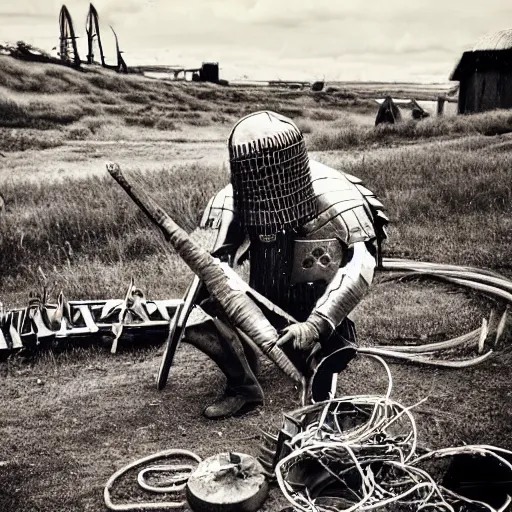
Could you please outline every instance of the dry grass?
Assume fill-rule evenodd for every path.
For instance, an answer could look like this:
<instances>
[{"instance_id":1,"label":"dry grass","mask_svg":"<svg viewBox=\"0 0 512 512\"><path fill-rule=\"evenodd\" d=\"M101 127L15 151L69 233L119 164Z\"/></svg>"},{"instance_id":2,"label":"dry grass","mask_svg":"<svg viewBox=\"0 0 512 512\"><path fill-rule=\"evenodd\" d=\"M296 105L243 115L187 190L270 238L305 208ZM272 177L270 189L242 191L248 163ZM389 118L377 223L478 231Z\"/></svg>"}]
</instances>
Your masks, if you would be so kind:
<instances>
[{"instance_id":1,"label":"dry grass","mask_svg":"<svg viewBox=\"0 0 512 512\"><path fill-rule=\"evenodd\" d=\"M410 121L389 125L380 125L376 127L360 127L348 126L338 130L327 129L313 134L311 141L311 148L319 151L342 150L371 146L385 145L409 141L421 141L427 139L462 137L479 134L487 136L494 136L512 132L512 113L506 110L465 116L431 118L420 121Z\"/></svg>"},{"instance_id":2,"label":"dry grass","mask_svg":"<svg viewBox=\"0 0 512 512\"><path fill-rule=\"evenodd\" d=\"M338 168L362 178L376 190L389 210L393 223L393 230L388 249L393 255L400 257L422 258L433 261L449 261L455 263L497 268L507 271L512 270L507 256L512 238L511 206L512 202L512 156L508 153L491 153L465 147L457 149L446 148L440 143L421 148L395 148L380 152L366 154L358 159L344 159L341 155L337 160Z\"/></svg>"},{"instance_id":3,"label":"dry grass","mask_svg":"<svg viewBox=\"0 0 512 512\"><path fill-rule=\"evenodd\" d=\"M138 210L125 196L124 192L109 178L94 177L75 181L71 187L68 182L46 183L15 181L1 188L8 205L1 230L2 248L0 259L0 276L5 279L14 277L25 280L38 275L36 269L40 265L45 273L72 265L79 269L90 262L97 262L107 265L114 265L118 262L137 261L157 254L161 248L158 238ZM191 166L186 169L166 171L157 171L146 174L143 182L145 186L181 225L190 231L195 227L209 198L222 182L227 182L228 176L221 170L211 170ZM105 292L100 288L95 291L94 296Z\"/></svg>"},{"instance_id":4,"label":"dry grass","mask_svg":"<svg viewBox=\"0 0 512 512\"><path fill-rule=\"evenodd\" d=\"M184 126L201 127L212 125L224 126L251 112L266 109L275 110L296 119L310 116L313 121L329 121L338 118L338 113L347 108L360 112L369 112L375 108L370 101L360 100L354 95L347 97L335 91L331 94L284 90L259 87L248 88L224 87L211 84L166 82L133 75L126 76L98 68L87 68L82 72L58 65L20 62L8 57L0 56L0 134L4 134L7 128L27 128L41 130L59 130L62 140L81 140L94 139L112 131L115 138L125 134L124 127L154 131L180 132ZM0 151L16 151L30 148L27 144L11 144L6 134L0 137ZM44 144L35 142L33 147L44 148Z\"/></svg>"},{"instance_id":5,"label":"dry grass","mask_svg":"<svg viewBox=\"0 0 512 512\"><path fill-rule=\"evenodd\" d=\"M31 149L42 150L57 147L62 145L64 137L59 131L46 131L17 129L5 130L0 128L0 151L25 151Z\"/></svg>"},{"instance_id":6,"label":"dry grass","mask_svg":"<svg viewBox=\"0 0 512 512\"><path fill-rule=\"evenodd\" d=\"M362 151L318 153L318 159L360 177L383 199L393 222L386 254L495 268L511 276L509 252L512 239L512 161L509 138L495 135L511 124L505 112L454 120L430 121L383 130L363 129L349 117L351 113L374 116L375 108L342 90L314 95L297 91L274 91L266 98L260 89L220 88L203 84L168 84L101 72L81 73L54 66L23 65L0 57L0 82L7 90L12 123L17 109L26 127L43 119L47 129L3 128L0 136L27 141L22 149L37 148L40 140L95 139L41 152L12 153L2 160L1 191L6 199L6 212L0 223L2 303L25 305L30 290L41 285L40 267L55 290L63 289L70 299L122 296L131 275L150 298L179 297L192 277L180 260L162 249L159 237L109 178L89 176L78 179L64 163L80 163L79 170L100 166L112 150L100 142L124 138L140 142L164 136L157 123L174 123L185 140L189 130L208 130L215 122L224 139L232 119L263 107L291 114L306 128L308 140L325 149L353 148ZM1 377L0 460L0 480L0 510L23 512L103 511L102 486L116 469L134 459L170 447L187 447L204 457L228 449L256 453L258 427L277 428L283 411L297 406L296 392L274 367L265 364L261 380L268 397L264 408L245 418L208 422L201 417L201 408L220 393L225 382L211 362L185 344L179 349L169 388L157 395L153 385L160 354L154 349L123 350L114 358L104 346L56 354L43 354L29 364L14 359ZM466 443L489 443L511 448L510 350L504 342L495 358L478 368L462 371L442 371L393 364L396 398L410 406L428 395L430 402L414 411L420 423L421 441L435 448ZM492 305L484 298L443 285L376 285L355 313L361 342L403 342L418 338L437 339L475 328ZM117 148L124 161L145 159L144 187L187 229L192 231L209 196L228 181L227 170L212 164L212 145L198 146L197 164L171 165L161 158L160 147L155 142ZM340 377L343 392L382 392L372 366L359 359ZM68 103L80 109L79 120L61 124L56 116L65 116ZM285 505L274 490L262 512L278 511ZM63 159L62 178L43 172L58 159ZM10 163L16 170L27 168L32 178L13 178ZM132 116L153 127L127 126L125 118ZM43 93L36 87L48 73ZM324 131L324 147L317 141ZM58 95L65 87L70 96ZM210 158L201 163L202 153Z\"/></svg>"},{"instance_id":7,"label":"dry grass","mask_svg":"<svg viewBox=\"0 0 512 512\"><path fill-rule=\"evenodd\" d=\"M489 154L478 149L444 147L440 144L434 147L396 148L372 153L356 158L345 158L341 155L329 162L338 168L362 178L376 191L386 205L392 220L392 233L387 249L390 255L488 267L508 272L511 268L507 256L511 242L512 158L507 152ZM5 279L17 277L30 282L40 264L45 272L59 273L62 267L81 268L85 261L100 265L115 265L153 258L161 249L159 241L141 215L110 178L93 177L74 181L72 188L68 182L48 183L13 181L4 185L1 192L7 199L7 208L2 231L2 250L0 265L0 275ZM194 164L179 168L155 168L144 174L145 186L189 232L194 228L208 199L230 177L224 168ZM112 290L87 288L97 297Z\"/></svg>"}]
</instances>

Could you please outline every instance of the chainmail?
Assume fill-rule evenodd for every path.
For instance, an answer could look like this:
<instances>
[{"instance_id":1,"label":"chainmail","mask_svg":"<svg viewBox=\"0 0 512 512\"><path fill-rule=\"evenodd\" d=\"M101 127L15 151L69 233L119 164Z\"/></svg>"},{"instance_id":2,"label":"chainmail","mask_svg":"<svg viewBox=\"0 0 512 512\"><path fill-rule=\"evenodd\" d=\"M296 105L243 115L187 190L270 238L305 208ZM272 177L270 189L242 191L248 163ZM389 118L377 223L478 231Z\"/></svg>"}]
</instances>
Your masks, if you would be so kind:
<instances>
[{"instance_id":1,"label":"chainmail","mask_svg":"<svg viewBox=\"0 0 512 512\"><path fill-rule=\"evenodd\" d=\"M302 134L290 120L290 129L239 145L229 143L229 154L235 207L239 213L245 227L253 227L260 235L272 235L285 229L293 229L312 219L316 213L316 203L310 174L308 154Z\"/></svg>"}]
</instances>

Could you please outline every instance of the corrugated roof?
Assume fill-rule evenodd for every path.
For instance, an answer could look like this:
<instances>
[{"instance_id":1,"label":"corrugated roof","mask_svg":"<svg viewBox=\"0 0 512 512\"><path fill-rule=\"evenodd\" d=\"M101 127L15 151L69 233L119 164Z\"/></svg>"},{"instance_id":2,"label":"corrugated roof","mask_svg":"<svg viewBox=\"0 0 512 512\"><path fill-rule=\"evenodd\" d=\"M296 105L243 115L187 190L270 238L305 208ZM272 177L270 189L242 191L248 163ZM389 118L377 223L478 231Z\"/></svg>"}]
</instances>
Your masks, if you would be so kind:
<instances>
[{"instance_id":1,"label":"corrugated roof","mask_svg":"<svg viewBox=\"0 0 512 512\"><path fill-rule=\"evenodd\" d=\"M503 50L507 50L512 49L512 29L507 29L487 35L481 38L476 44L473 49L473 51L484 51Z\"/></svg>"}]
</instances>

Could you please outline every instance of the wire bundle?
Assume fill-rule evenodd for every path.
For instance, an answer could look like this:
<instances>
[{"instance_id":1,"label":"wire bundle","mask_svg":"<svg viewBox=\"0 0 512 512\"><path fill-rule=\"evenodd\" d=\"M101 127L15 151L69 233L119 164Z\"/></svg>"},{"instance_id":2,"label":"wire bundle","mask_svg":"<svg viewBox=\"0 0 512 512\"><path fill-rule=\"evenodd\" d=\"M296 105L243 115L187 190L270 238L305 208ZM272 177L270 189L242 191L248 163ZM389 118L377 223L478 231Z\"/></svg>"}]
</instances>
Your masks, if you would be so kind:
<instances>
[{"instance_id":1,"label":"wire bundle","mask_svg":"<svg viewBox=\"0 0 512 512\"><path fill-rule=\"evenodd\" d=\"M464 288L486 295L501 306L497 309L492 309L490 320L484 319L480 328L452 339L428 344L391 346L392 345L380 345L369 347L359 347L358 352L362 354L381 356L385 358L438 367L463 368L477 365L488 359L494 352L493 348L485 349L489 340L492 347L496 347L505 333L509 306L512 304L512 281L498 273L487 270L464 266L442 264L401 259L383 258L382 271L390 272L390 276L379 284L414 279L433 279ZM462 359L453 359L452 350L471 349L478 348L478 356ZM500 308L502 313L497 313Z\"/></svg>"},{"instance_id":2,"label":"wire bundle","mask_svg":"<svg viewBox=\"0 0 512 512\"><path fill-rule=\"evenodd\" d=\"M505 511L512 501L509 496L499 508L458 494L439 483L434 471L427 470L432 460L463 454L479 455L493 458L512 475L512 464L504 457L512 456L512 452L489 446L467 446L431 451L418 449L418 434L411 407L405 407L391 398L392 380L389 368L381 357L371 356L382 364L388 374L388 389L384 396L361 395L336 398L332 395L329 400L299 409L290 415L302 424L303 428L286 443L289 453L276 464L275 473L280 489L296 511L310 512L384 510L433 510L454 512L464 510Z\"/></svg>"}]
</instances>

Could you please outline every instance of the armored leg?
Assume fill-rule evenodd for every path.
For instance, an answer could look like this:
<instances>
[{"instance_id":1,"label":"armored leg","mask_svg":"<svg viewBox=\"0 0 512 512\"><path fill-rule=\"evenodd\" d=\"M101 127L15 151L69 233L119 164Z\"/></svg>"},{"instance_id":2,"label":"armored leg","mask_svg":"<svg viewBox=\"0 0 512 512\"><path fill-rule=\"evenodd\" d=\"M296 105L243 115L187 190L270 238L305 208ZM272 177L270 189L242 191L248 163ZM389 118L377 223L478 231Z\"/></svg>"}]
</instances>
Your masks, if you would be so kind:
<instances>
[{"instance_id":1,"label":"armored leg","mask_svg":"<svg viewBox=\"0 0 512 512\"><path fill-rule=\"evenodd\" d=\"M354 323L350 319L346 318L331 337L321 341L322 349L320 352L320 359L314 363L314 368L310 383L312 400L316 402L322 401L328 398L333 375L339 373L345 369L349 363L357 355L357 336Z\"/></svg>"},{"instance_id":2,"label":"armored leg","mask_svg":"<svg viewBox=\"0 0 512 512\"><path fill-rule=\"evenodd\" d=\"M217 319L213 319L203 323L191 326L186 329L184 340L208 355L218 366L227 378L227 384L225 392L221 398L204 410L204 414L207 418L214 419L242 414L258 405L262 404L264 396L260 385L247 359L244 347L235 332L225 323Z\"/></svg>"}]
</instances>

